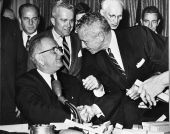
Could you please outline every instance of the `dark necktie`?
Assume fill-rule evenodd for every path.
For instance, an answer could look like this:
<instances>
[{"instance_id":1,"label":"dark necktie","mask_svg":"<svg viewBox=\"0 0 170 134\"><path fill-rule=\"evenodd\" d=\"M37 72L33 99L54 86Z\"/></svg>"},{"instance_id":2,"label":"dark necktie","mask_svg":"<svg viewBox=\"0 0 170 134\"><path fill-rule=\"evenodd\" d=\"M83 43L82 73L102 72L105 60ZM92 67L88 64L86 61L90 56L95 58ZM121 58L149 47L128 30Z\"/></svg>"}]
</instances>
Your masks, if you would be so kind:
<instances>
[{"instance_id":1,"label":"dark necktie","mask_svg":"<svg viewBox=\"0 0 170 134\"><path fill-rule=\"evenodd\" d=\"M69 70L70 60L70 53L67 42L66 41L65 37L63 37L63 51L64 49L63 54L64 54L63 57L63 62L66 68Z\"/></svg>"},{"instance_id":2,"label":"dark necktie","mask_svg":"<svg viewBox=\"0 0 170 134\"><path fill-rule=\"evenodd\" d=\"M116 60L113 54L114 53L112 53L110 48L108 48L108 54L114 64L119 71L124 75L126 75L125 72L120 66Z\"/></svg>"},{"instance_id":3,"label":"dark necktie","mask_svg":"<svg viewBox=\"0 0 170 134\"><path fill-rule=\"evenodd\" d=\"M50 75L51 79L51 84L55 79L53 74L52 74Z\"/></svg>"},{"instance_id":4,"label":"dark necktie","mask_svg":"<svg viewBox=\"0 0 170 134\"><path fill-rule=\"evenodd\" d=\"M30 39L29 41L30 37L28 34L27 39L26 46L26 50L29 51L29 46L30 44L29 43Z\"/></svg>"}]
</instances>

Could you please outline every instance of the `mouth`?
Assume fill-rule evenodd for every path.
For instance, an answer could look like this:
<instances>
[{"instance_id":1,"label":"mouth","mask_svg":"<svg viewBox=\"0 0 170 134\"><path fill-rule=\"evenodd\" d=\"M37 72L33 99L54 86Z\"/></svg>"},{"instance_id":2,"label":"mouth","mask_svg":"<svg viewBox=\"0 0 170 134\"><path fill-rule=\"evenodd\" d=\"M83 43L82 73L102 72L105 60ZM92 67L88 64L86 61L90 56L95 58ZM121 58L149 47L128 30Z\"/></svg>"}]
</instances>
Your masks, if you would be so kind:
<instances>
[{"instance_id":1,"label":"mouth","mask_svg":"<svg viewBox=\"0 0 170 134\"><path fill-rule=\"evenodd\" d=\"M111 24L112 25L110 26L115 28L119 26L117 25Z\"/></svg>"}]
</instances>

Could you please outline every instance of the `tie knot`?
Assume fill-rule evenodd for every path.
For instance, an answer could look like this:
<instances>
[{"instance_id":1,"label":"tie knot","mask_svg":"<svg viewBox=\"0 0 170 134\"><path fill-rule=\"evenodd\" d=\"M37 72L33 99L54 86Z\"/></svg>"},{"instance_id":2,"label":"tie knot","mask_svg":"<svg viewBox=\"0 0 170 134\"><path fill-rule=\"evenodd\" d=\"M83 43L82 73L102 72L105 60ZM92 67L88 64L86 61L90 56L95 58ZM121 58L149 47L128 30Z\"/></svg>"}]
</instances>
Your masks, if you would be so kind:
<instances>
[{"instance_id":1,"label":"tie knot","mask_svg":"<svg viewBox=\"0 0 170 134\"><path fill-rule=\"evenodd\" d=\"M108 55L112 58L114 58L113 52L112 54L110 47L109 49L108 47L107 52L108 50Z\"/></svg>"},{"instance_id":2,"label":"tie knot","mask_svg":"<svg viewBox=\"0 0 170 134\"><path fill-rule=\"evenodd\" d=\"M51 82L55 80L54 75L55 74L51 74L50 76L51 78Z\"/></svg>"},{"instance_id":3,"label":"tie knot","mask_svg":"<svg viewBox=\"0 0 170 134\"><path fill-rule=\"evenodd\" d=\"M110 52L111 54L111 49L110 48L107 49L109 54Z\"/></svg>"},{"instance_id":4,"label":"tie knot","mask_svg":"<svg viewBox=\"0 0 170 134\"><path fill-rule=\"evenodd\" d=\"M29 40L31 36L29 34L27 37L27 40Z\"/></svg>"},{"instance_id":5,"label":"tie knot","mask_svg":"<svg viewBox=\"0 0 170 134\"><path fill-rule=\"evenodd\" d=\"M62 37L64 42L66 42L65 36Z\"/></svg>"}]
</instances>

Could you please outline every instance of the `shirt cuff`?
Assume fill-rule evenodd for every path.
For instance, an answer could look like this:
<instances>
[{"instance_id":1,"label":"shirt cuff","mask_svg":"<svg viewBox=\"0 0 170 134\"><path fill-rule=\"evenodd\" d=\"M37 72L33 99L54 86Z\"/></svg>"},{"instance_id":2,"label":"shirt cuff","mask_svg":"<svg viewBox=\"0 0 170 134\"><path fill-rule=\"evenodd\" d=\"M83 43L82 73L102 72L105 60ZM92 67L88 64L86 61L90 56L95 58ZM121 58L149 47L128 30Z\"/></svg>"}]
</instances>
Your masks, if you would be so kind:
<instances>
[{"instance_id":1,"label":"shirt cuff","mask_svg":"<svg viewBox=\"0 0 170 134\"><path fill-rule=\"evenodd\" d=\"M102 97L105 93L103 85L101 84L99 88L93 90L94 95L97 97Z\"/></svg>"},{"instance_id":2,"label":"shirt cuff","mask_svg":"<svg viewBox=\"0 0 170 134\"><path fill-rule=\"evenodd\" d=\"M92 108L96 116L99 118L101 115L104 116L103 112L101 110L98 106L99 105L94 104L93 103Z\"/></svg>"}]
</instances>

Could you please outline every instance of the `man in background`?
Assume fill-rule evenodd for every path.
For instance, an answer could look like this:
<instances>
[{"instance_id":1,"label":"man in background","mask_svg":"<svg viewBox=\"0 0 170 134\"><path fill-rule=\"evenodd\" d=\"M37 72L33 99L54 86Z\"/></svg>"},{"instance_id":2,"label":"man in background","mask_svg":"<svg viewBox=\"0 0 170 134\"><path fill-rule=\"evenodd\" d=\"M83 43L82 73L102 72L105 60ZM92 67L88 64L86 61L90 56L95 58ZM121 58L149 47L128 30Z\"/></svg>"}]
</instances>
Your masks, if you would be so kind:
<instances>
[{"instance_id":1,"label":"man in background","mask_svg":"<svg viewBox=\"0 0 170 134\"><path fill-rule=\"evenodd\" d=\"M156 33L157 33L157 28L159 25L161 20L160 19L160 14L158 9L154 6L149 6L145 8L144 8L142 12L141 24L144 26L148 27L149 28Z\"/></svg>"},{"instance_id":2,"label":"man in background","mask_svg":"<svg viewBox=\"0 0 170 134\"><path fill-rule=\"evenodd\" d=\"M112 30L113 29L117 29L119 25L121 20L122 20L123 14L124 4L122 0L102 0L101 3L101 7L100 11L101 15L105 17L107 20Z\"/></svg>"},{"instance_id":3,"label":"man in background","mask_svg":"<svg viewBox=\"0 0 170 134\"><path fill-rule=\"evenodd\" d=\"M40 20L40 16L38 7L32 4L28 3L24 4L19 7L19 21L21 26L22 32L22 34L23 44L27 51L29 50L29 40L34 36L37 34L37 30Z\"/></svg>"},{"instance_id":4,"label":"man in background","mask_svg":"<svg viewBox=\"0 0 170 134\"><path fill-rule=\"evenodd\" d=\"M22 117L18 117L16 109L15 98L15 87L16 79L24 73L26 68L26 62L25 60L27 56L25 55L25 51L22 45L22 41L18 34L19 32L19 28L15 21L12 20L4 17L2 17L1 20L1 36L1 63L1 109L1 113L0 124L12 124L23 123ZM0 5L2 6L2 1L0 1Z\"/></svg>"},{"instance_id":5,"label":"man in background","mask_svg":"<svg viewBox=\"0 0 170 134\"><path fill-rule=\"evenodd\" d=\"M63 61L64 65L61 69L61 71L72 75L78 77L79 77L80 74L79 74L81 66L81 55L82 57L81 50L81 40L80 42L78 35L73 31L72 33L74 22L74 8L72 4L62 2L58 2L53 6L52 11L51 22L53 26L53 28L48 31L41 33L52 38L58 43L58 45L62 47L63 51Z\"/></svg>"}]
</instances>

